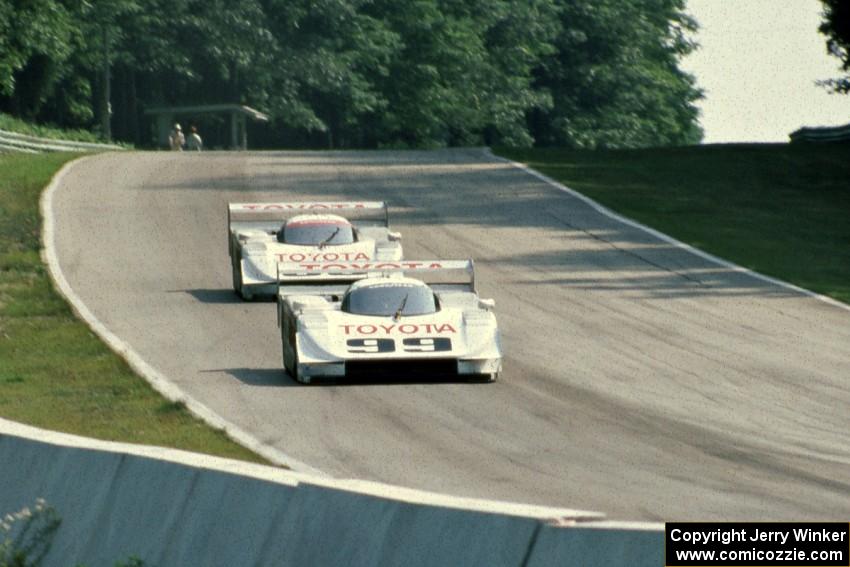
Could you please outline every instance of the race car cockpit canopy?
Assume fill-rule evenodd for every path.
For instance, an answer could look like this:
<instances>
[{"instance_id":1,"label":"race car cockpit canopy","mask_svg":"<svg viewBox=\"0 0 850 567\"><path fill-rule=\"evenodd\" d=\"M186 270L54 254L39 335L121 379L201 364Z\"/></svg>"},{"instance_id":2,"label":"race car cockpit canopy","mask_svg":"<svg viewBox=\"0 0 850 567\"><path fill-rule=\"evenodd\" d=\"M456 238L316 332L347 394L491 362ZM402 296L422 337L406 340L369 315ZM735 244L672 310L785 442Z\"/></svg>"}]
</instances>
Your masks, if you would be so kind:
<instances>
[{"instance_id":1,"label":"race car cockpit canopy","mask_svg":"<svg viewBox=\"0 0 850 567\"><path fill-rule=\"evenodd\" d=\"M351 286L342 301L341 311L353 314L371 316L391 316L395 317L432 314L438 310L437 300L432 290L422 282L405 278L386 281L367 281L363 280Z\"/></svg>"},{"instance_id":2,"label":"race car cockpit canopy","mask_svg":"<svg viewBox=\"0 0 850 567\"><path fill-rule=\"evenodd\" d=\"M282 243L298 245L317 246L349 244L356 240L354 228L349 221L339 215L298 215L286 221L277 233L277 240Z\"/></svg>"}]
</instances>

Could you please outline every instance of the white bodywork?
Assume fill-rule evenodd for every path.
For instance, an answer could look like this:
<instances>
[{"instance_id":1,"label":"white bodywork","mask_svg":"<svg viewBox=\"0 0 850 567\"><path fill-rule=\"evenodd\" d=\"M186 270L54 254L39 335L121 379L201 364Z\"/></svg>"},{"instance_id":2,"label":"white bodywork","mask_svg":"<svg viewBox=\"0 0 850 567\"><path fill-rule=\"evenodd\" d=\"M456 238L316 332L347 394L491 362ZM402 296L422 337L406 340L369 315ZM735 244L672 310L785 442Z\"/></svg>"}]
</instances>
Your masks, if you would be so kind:
<instances>
[{"instance_id":1,"label":"white bodywork","mask_svg":"<svg viewBox=\"0 0 850 567\"><path fill-rule=\"evenodd\" d=\"M391 369L403 377L416 370L444 372L491 381L496 379L502 364L500 339L492 300L481 300L475 292L471 261L423 261L419 267L393 270L357 270L350 267L326 271L329 278L340 276L362 278L350 287L384 286L388 283L429 286L439 300L440 308L436 313L424 315L372 316L348 313L340 310L346 285L317 287L302 294L293 294L282 286L278 298L278 318L281 330L284 367L299 382L308 383L317 377L344 378L355 370L361 374ZM432 277L459 271L467 273L463 280ZM430 286L422 280L431 280ZM405 276L417 276L416 280Z\"/></svg>"},{"instance_id":2,"label":"white bodywork","mask_svg":"<svg viewBox=\"0 0 850 567\"><path fill-rule=\"evenodd\" d=\"M228 235L234 290L243 298L250 299L257 295L274 295L278 282L277 264L281 262L303 264L310 266L338 262L398 261L402 259L401 235L389 230L387 208L385 202L358 202L231 203L228 207ZM284 223L298 216L319 215L327 216L330 212L352 223L358 239L350 244L329 245L324 247L283 243L277 241L277 232ZM303 283L311 280L311 274L306 273L291 277L290 283Z\"/></svg>"}]
</instances>

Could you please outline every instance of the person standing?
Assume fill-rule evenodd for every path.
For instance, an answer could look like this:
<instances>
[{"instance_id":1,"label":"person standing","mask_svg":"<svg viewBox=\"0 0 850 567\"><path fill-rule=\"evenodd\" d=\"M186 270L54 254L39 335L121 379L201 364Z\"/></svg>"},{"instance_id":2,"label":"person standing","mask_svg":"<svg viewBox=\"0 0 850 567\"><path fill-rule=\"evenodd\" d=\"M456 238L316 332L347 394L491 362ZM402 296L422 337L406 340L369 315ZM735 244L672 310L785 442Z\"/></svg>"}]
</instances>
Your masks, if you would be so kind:
<instances>
[{"instance_id":1,"label":"person standing","mask_svg":"<svg viewBox=\"0 0 850 567\"><path fill-rule=\"evenodd\" d=\"M187 142L187 149L190 151L201 151L203 146L202 139L198 133L197 128L193 125L190 129L190 133Z\"/></svg>"},{"instance_id":2,"label":"person standing","mask_svg":"<svg viewBox=\"0 0 850 567\"><path fill-rule=\"evenodd\" d=\"M175 123L173 130L169 137L170 150L175 151L182 151L185 143L185 137L182 131L181 125L179 123Z\"/></svg>"}]
</instances>

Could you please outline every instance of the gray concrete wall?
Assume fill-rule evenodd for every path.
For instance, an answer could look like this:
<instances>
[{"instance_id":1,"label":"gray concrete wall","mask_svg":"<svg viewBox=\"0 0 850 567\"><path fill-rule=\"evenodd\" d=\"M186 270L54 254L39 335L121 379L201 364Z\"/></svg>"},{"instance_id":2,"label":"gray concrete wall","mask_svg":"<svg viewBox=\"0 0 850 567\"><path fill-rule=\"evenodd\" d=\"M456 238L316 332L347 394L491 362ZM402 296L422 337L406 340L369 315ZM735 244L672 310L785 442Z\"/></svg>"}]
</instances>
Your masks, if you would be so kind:
<instances>
[{"instance_id":1,"label":"gray concrete wall","mask_svg":"<svg viewBox=\"0 0 850 567\"><path fill-rule=\"evenodd\" d=\"M663 534L659 527L580 524L573 527L555 527L593 515L586 512L462 499L354 481L335 481L262 466L165 449L108 443L36 430L0 419L0 513L14 512L42 497L61 514L62 522L44 566L108 566L135 555L151 566L355 565L380 566L484 565L488 566L601 565L662 566Z\"/></svg>"}]
</instances>

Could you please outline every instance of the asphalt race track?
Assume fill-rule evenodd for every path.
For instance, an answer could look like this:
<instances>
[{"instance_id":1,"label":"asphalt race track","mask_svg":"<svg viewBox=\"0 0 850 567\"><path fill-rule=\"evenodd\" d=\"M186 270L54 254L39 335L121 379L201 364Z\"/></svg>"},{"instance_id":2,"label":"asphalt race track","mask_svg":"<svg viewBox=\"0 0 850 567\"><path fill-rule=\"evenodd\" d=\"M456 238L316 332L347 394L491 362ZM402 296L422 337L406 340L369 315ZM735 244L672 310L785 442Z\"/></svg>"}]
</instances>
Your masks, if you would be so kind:
<instances>
[{"instance_id":1,"label":"asphalt race track","mask_svg":"<svg viewBox=\"0 0 850 567\"><path fill-rule=\"evenodd\" d=\"M521 170L476 150L424 152L112 153L86 160L69 171L54 197L58 258L69 283L91 312L154 367L215 412L293 457L333 476L361 478L461 495L601 511L618 520L846 520L850 512L850 311L718 265L612 219ZM480 295L494 298L506 355L504 372L495 384L385 382L351 385L300 386L284 373L273 303L242 303L232 292L226 233L226 206L229 201L332 200L387 200L392 228L403 232L406 259L474 258Z\"/></svg>"}]
</instances>

